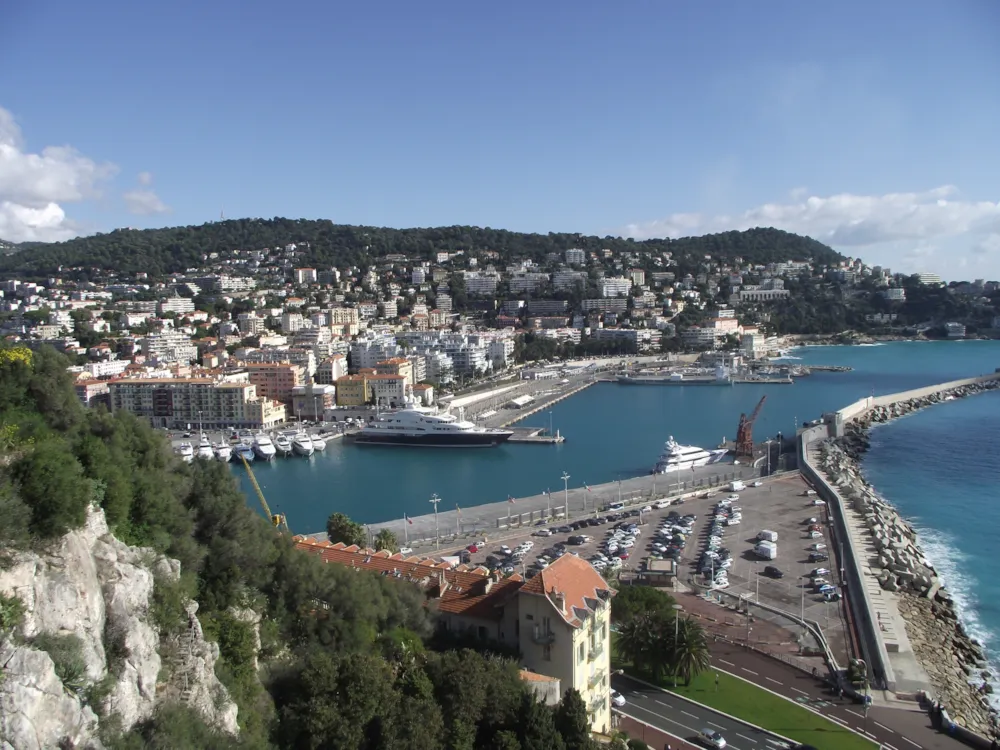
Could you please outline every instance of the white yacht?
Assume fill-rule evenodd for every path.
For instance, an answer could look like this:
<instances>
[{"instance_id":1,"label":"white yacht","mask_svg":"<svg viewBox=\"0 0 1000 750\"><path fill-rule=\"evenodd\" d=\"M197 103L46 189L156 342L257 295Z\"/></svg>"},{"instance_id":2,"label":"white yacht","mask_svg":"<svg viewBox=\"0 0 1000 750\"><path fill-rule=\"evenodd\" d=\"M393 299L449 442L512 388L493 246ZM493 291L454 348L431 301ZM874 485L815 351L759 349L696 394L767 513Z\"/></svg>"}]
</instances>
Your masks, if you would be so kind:
<instances>
[{"instance_id":1,"label":"white yacht","mask_svg":"<svg viewBox=\"0 0 1000 750\"><path fill-rule=\"evenodd\" d=\"M213 448L211 442L205 433L201 433L200 439L196 453L196 457L211 461L214 457Z\"/></svg>"},{"instance_id":2,"label":"white yacht","mask_svg":"<svg viewBox=\"0 0 1000 750\"><path fill-rule=\"evenodd\" d=\"M182 442L175 451L185 462L190 463L194 461L194 452L192 444L187 442Z\"/></svg>"},{"instance_id":3,"label":"white yacht","mask_svg":"<svg viewBox=\"0 0 1000 750\"><path fill-rule=\"evenodd\" d=\"M304 456L311 456L314 451L314 446L311 438L304 430L296 433L292 439L292 449L296 454Z\"/></svg>"},{"instance_id":4,"label":"white yacht","mask_svg":"<svg viewBox=\"0 0 1000 750\"><path fill-rule=\"evenodd\" d=\"M274 445L270 438L265 434L261 432L254 437L252 445L253 450L257 457L266 461L273 459L276 454L276 450Z\"/></svg>"},{"instance_id":5,"label":"white yacht","mask_svg":"<svg viewBox=\"0 0 1000 750\"><path fill-rule=\"evenodd\" d=\"M324 451L326 446L326 442L324 438L318 435L312 435L311 438L314 449L318 451Z\"/></svg>"},{"instance_id":6,"label":"white yacht","mask_svg":"<svg viewBox=\"0 0 1000 750\"><path fill-rule=\"evenodd\" d=\"M726 451L710 451L694 446L684 446L679 444L670 436L654 469L654 473L667 473L684 469L689 469L711 463L722 457Z\"/></svg>"},{"instance_id":7,"label":"white yacht","mask_svg":"<svg viewBox=\"0 0 1000 750\"><path fill-rule=\"evenodd\" d=\"M225 442L221 441L212 445L213 452L216 459L222 462L229 462L232 458L232 449L230 445Z\"/></svg>"},{"instance_id":8,"label":"white yacht","mask_svg":"<svg viewBox=\"0 0 1000 750\"><path fill-rule=\"evenodd\" d=\"M362 426L356 437L356 442L363 444L440 447L492 447L504 443L512 436L513 431L481 427L446 412L439 412L434 408L418 406L411 402L404 408L384 415Z\"/></svg>"},{"instance_id":9,"label":"white yacht","mask_svg":"<svg viewBox=\"0 0 1000 750\"><path fill-rule=\"evenodd\" d=\"M291 455L293 449L291 440L289 435L285 433L278 433L274 439L274 445L278 455L285 457Z\"/></svg>"}]
</instances>

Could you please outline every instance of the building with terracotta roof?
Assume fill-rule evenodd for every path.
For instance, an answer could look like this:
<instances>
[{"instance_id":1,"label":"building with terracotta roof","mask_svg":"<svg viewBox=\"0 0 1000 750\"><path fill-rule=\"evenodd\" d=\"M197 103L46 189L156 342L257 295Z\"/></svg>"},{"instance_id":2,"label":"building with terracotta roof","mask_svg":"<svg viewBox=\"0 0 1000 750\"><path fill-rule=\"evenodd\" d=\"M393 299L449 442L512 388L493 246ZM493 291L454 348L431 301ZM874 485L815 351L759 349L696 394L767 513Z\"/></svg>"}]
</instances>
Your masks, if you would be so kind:
<instances>
[{"instance_id":1,"label":"building with terracotta roof","mask_svg":"<svg viewBox=\"0 0 1000 750\"><path fill-rule=\"evenodd\" d=\"M368 376L364 374L345 375L336 379L336 402L338 406L361 406L367 404L371 397L371 390L368 380Z\"/></svg>"},{"instance_id":2,"label":"building with terracotta roof","mask_svg":"<svg viewBox=\"0 0 1000 750\"><path fill-rule=\"evenodd\" d=\"M422 588L428 604L439 616L439 626L450 632L510 646L518 650L529 681L545 684L531 687L553 692L557 701L569 688L576 688L585 700L593 731L607 731L610 727L610 600L614 593L591 565L573 555L564 555L529 581L516 574L503 579L481 567L473 568L425 558L413 557L296 537L296 546L331 562L407 581Z\"/></svg>"}]
</instances>

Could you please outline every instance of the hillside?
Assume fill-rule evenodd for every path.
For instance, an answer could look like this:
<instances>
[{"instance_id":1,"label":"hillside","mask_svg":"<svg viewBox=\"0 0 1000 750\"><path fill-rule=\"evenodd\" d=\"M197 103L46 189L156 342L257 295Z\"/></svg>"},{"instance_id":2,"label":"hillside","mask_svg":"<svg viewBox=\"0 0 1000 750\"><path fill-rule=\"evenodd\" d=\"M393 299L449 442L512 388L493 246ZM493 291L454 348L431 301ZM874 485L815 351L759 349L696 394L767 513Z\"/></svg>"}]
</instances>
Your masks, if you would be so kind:
<instances>
[{"instance_id":1,"label":"hillside","mask_svg":"<svg viewBox=\"0 0 1000 750\"><path fill-rule=\"evenodd\" d=\"M821 263L835 262L842 257L830 248L813 239L770 228L761 228L670 240L652 240L637 242L620 238L551 233L537 234L465 226L401 229L340 225L324 220L297 220L279 218L229 220L201 225L144 230L125 229L53 244L38 244L16 254L0 257L0 273L34 276L52 275L61 267L85 267L130 274L140 270L155 276L201 266L205 254L239 249L250 250L283 246L288 243L309 244L308 253L300 262L318 267L363 265L388 254L402 254L411 259L433 260L437 252L493 250L499 252L501 264L518 258L545 262L548 253L561 253L568 248L665 251L695 261L707 254L719 258L743 257L747 262L760 263L811 258Z\"/></svg>"}]
</instances>

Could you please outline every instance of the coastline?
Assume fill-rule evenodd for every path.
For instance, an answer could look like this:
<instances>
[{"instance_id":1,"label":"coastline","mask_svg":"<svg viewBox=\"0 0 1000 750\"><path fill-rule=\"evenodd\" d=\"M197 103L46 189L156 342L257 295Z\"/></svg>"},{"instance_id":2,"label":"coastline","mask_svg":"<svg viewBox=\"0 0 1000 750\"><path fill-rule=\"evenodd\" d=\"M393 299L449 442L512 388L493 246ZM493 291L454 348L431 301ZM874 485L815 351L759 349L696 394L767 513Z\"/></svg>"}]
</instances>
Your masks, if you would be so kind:
<instances>
[{"instance_id":1,"label":"coastline","mask_svg":"<svg viewBox=\"0 0 1000 750\"><path fill-rule=\"evenodd\" d=\"M936 404L1000 388L1000 379L954 387L927 395L872 407L845 423L843 436L826 442L821 448L821 468L851 498L855 511L863 517L878 552L877 559L869 562L873 570L880 570L877 581L885 591L894 592L913 654L925 673L938 701L944 704L958 724L985 736L993 736L1000 728L997 710L990 702L995 676L982 645L967 633L962 612L924 552L916 531L864 476L860 460L870 447L869 431L873 428Z\"/></svg>"}]
</instances>

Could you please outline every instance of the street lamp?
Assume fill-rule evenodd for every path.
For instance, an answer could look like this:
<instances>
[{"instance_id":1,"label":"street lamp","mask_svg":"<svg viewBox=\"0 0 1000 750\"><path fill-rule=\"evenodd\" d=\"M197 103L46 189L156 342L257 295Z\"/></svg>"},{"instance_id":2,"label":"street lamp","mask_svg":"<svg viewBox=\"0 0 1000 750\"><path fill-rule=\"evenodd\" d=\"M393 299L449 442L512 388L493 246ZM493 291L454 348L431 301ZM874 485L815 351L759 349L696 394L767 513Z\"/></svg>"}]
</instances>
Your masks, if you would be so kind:
<instances>
[{"instance_id":1,"label":"street lamp","mask_svg":"<svg viewBox=\"0 0 1000 750\"><path fill-rule=\"evenodd\" d=\"M438 516L437 512L438 504L441 500L439 496L435 492L429 501L434 506L435 528L435 534L436 550L439 550L439 537Z\"/></svg>"},{"instance_id":2,"label":"street lamp","mask_svg":"<svg viewBox=\"0 0 1000 750\"><path fill-rule=\"evenodd\" d=\"M682 605L676 604L671 606L674 611L675 628L673 648L674 648L673 669L673 676L674 688L677 688L677 682L678 662L677 658L678 650L679 626L679 621L680 613L683 609Z\"/></svg>"},{"instance_id":3,"label":"street lamp","mask_svg":"<svg viewBox=\"0 0 1000 750\"><path fill-rule=\"evenodd\" d=\"M765 441L766 449L767 453L766 454L766 475L770 477L771 471L771 455L770 446L773 440L769 439Z\"/></svg>"},{"instance_id":4,"label":"street lamp","mask_svg":"<svg viewBox=\"0 0 1000 750\"><path fill-rule=\"evenodd\" d=\"M569 515L568 492L568 481L570 478L570 476L565 470L562 474L561 478L564 482L564 513L567 519ZM584 504L586 498L584 496Z\"/></svg>"}]
</instances>

